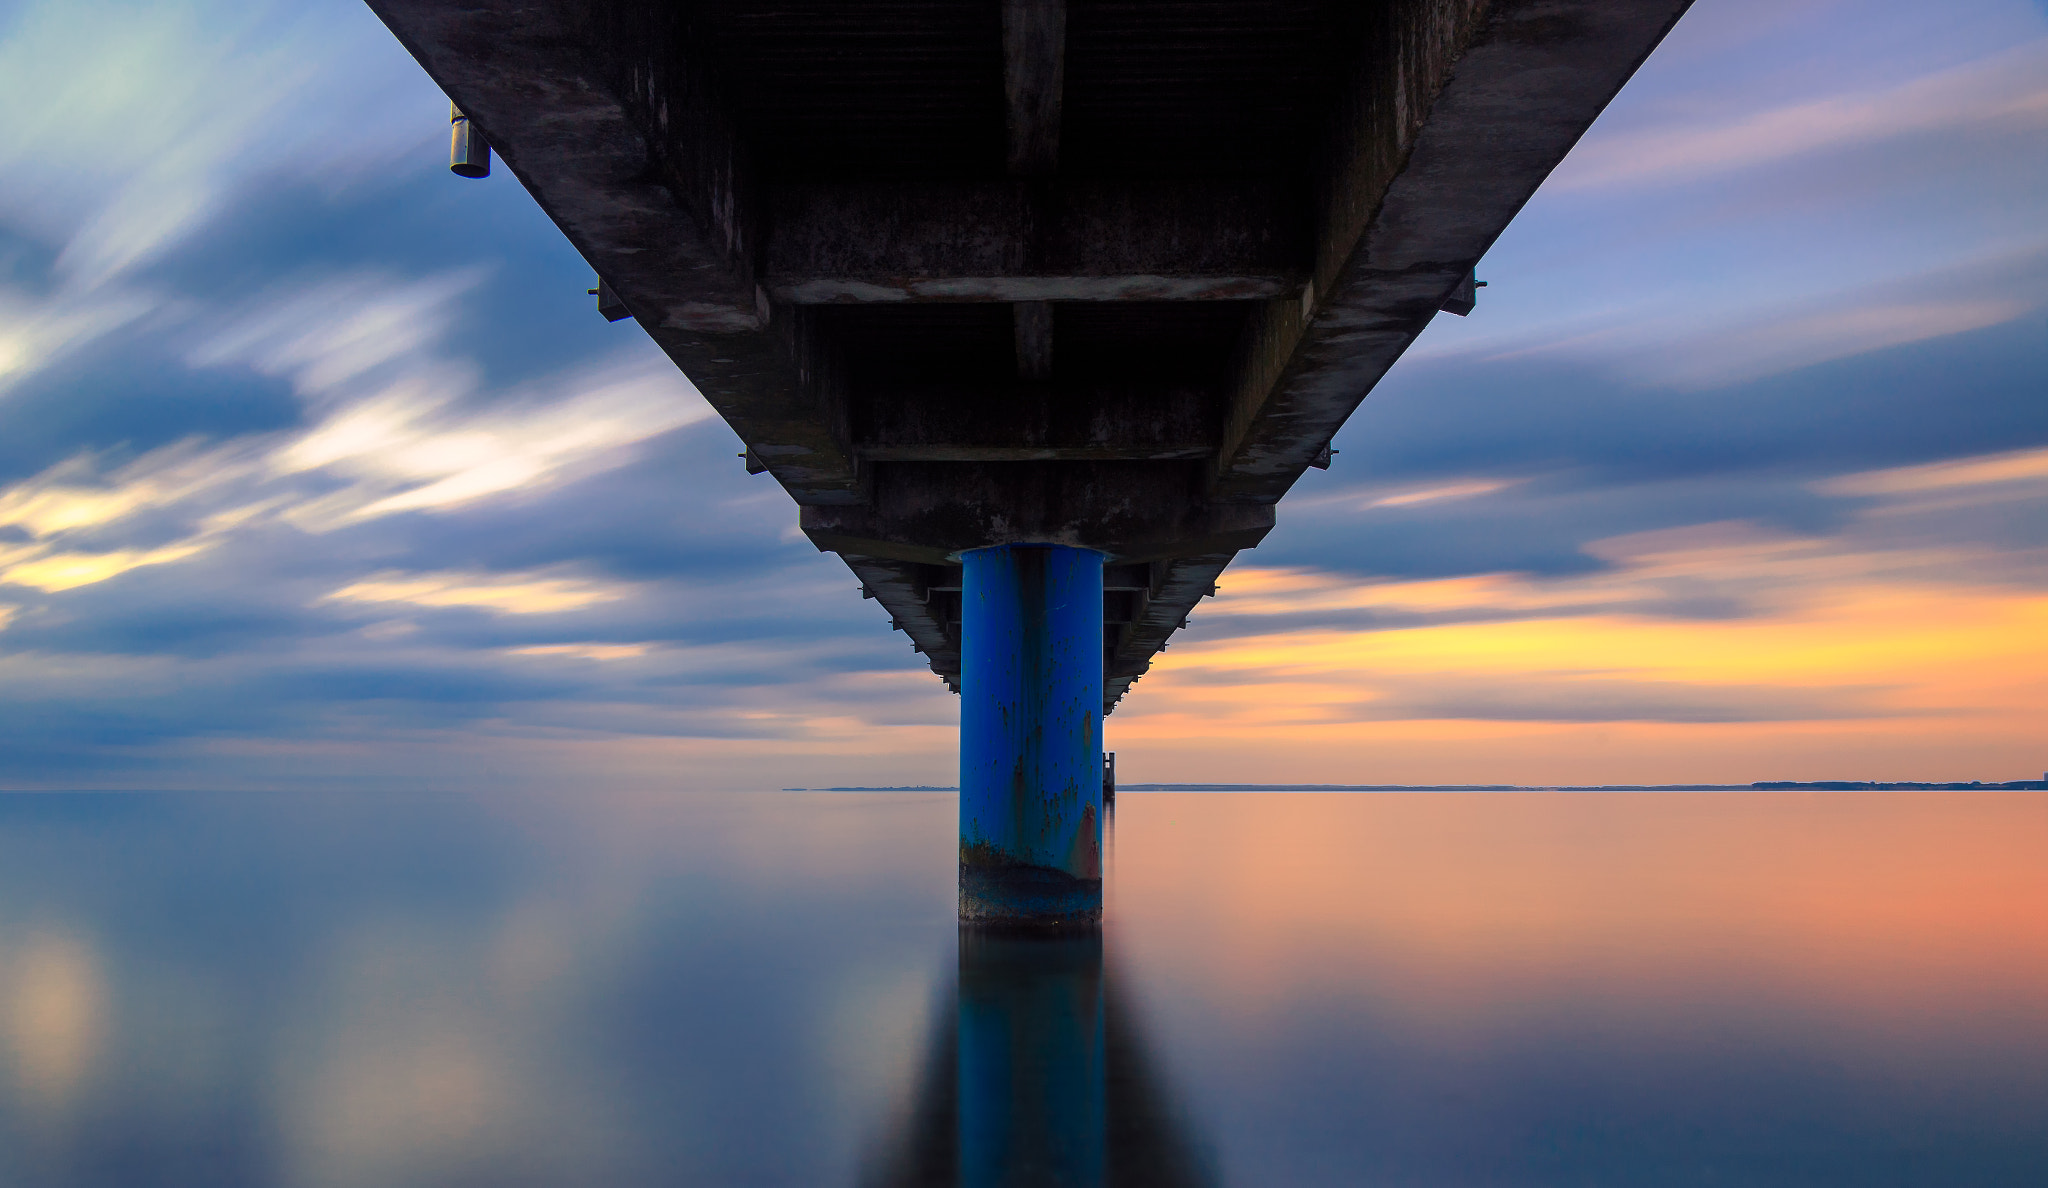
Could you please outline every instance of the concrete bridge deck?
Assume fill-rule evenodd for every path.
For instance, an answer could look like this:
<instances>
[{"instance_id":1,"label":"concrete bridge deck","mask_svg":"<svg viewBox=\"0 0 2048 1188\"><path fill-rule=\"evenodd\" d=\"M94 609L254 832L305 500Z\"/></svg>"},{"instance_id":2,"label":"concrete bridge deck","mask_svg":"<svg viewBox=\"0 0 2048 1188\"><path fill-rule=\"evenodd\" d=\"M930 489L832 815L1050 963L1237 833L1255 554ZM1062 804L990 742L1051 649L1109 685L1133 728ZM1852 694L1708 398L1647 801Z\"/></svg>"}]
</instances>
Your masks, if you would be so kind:
<instances>
[{"instance_id":1,"label":"concrete bridge deck","mask_svg":"<svg viewBox=\"0 0 2048 1188\"><path fill-rule=\"evenodd\" d=\"M1236 555L1268 533L1278 500L1310 465L1327 464L1330 437L1437 311L1469 311L1474 264L1688 5L1685 0L701 0L368 0L638 320L746 442L748 463L784 485L816 545L838 553L940 676L959 689L961 552L1011 542L1059 543L1105 552L1103 710L1113 707Z\"/></svg>"}]
</instances>

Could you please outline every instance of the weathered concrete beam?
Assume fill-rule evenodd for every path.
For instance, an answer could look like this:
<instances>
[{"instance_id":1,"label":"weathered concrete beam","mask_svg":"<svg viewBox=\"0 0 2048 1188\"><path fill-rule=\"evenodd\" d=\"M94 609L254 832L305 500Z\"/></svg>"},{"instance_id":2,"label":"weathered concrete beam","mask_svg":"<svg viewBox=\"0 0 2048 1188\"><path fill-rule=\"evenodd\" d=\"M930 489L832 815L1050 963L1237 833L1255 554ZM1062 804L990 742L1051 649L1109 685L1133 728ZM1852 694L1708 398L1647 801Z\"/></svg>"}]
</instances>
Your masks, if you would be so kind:
<instances>
[{"instance_id":1,"label":"weathered concrete beam","mask_svg":"<svg viewBox=\"0 0 2048 1188\"><path fill-rule=\"evenodd\" d=\"M800 310L777 309L756 283L752 264L759 235L754 181L741 140L677 10L667 5L534 4L517 0L369 0L370 6L456 104L484 131L507 166L646 330L800 503L848 503L861 499L857 462L847 442L832 358Z\"/></svg>"},{"instance_id":2,"label":"weathered concrete beam","mask_svg":"<svg viewBox=\"0 0 2048 1188\"><path fill-rule=\"evenodd\" d=\"M1050 301L1027 301L1014 304L1012 308L1018 377L1029 382L1042 382L1052 377L1054 338L1053 310Z\"/></svg>"},{"instance_id":3,"label":"weathered concrete beam","mask_svg":"<svg viewBox=\"0 0 2048 1188\"><path fill-rule=\"evenodd\" d=\"M1200 601L1214 592L1220 575L1235 555L1228 552L1175 558L1154 567L1156 574L1139 617L1133 621L1131 634L1118 658L1117 671L1143 673L1150 656L1165 644L1169 636L1183 625Z\"/></svg>"},{"instance_id":4,"label":"weathered concrete beam","mask_svg":"<svg viewBox=\"0 0 2048 1188\"><path fill-rule=\"evenodd\" d=\"M1299 299L1267 302L1245 347L1211 491L1218 500L1271 501L1285 492L1459 285L1517 212L1687 8L1689 0L1447 0L1438 4L1384 6L1343 92L1350 107L1337 122L1322 199L1313 278Z\"/></svg>"},{"instance_id":5,"label":"weathered concrete beam","mask_svg":"<svg viewBox=\"0 0 2048 1188\"><path fill-rule=\"evenodd\" d=\"M966 550L1010 543L1060 544L1099 550L1115 561L1148 560L1192 553L1236 551L1256 544L1273 526L1272 508L1261 505L1213 505L1198 497L1199 463L1156 462L1043 462L1027 464L892 463L872 467L871 503L866 506L810 506L801 510L799 525L820 549L929 564L953 563Z\"/></svg>"},{"instance_id":6,"label":"weathered concrete beam","mask_svg":"<svg viewBox=\"0 0 2048 1188\"><path fill-rule=\"evenodd\" d=\"M1153 587L1153 571L1158 567L1151 563L1133 563L1111 564L1105 567L1104 587L1107 592L1149 592Z\"/></svg>"},{"instance_id":7,"label":"weathered concrete beam","mask_svg":"<svg viewBox=\"0 0 2048 1188\"><path fill-rule=\"evenodd\" d=\"M834 91L874 76L843 70L853 28L860 37L895 37L889 13L820 8L796 21L651 0L369 0L639 322L801 505L802 526L848 561L940 673L958 672L958 593L933 584L961 550L1020 541L1071 544L1146 563L1142 587L1105 592L1107 704L1117 700L1239 549L1257 542L1272 522L1272 508L1686 6L1685 0L1390 0L1315 7L1328 53L1278 62L1219 44L1201 61L1160 61L1161 92L1180 110L1165 120L1143 86L1104 89L1087 56L1104 50L1077 12L1068 62L1061 7L1049 0L1006 0L999 46L995 8L968 40L920 47L904 61L987 96L987 110L922 124L909 106L851 104L881 166L831 151ZM1328 128L1319 150L1291 136L1286 167L1234 168L1195 140L1127 172L1112 165L1087 180L1057 172L1063 139L1069 158L1151 126L1184 138L1204 119L1197 94L1210 64L1295 80L1297 128ZM743 71L796 54L824 87L800 99L747 87ZM826 304L1005 302L1022 310L1010 327L973 310L823 308ZM877 127L952 129L942 153L907 152ZM1176 20L1133 5L1128 27ZM1164 310L1050 302L1170 302ZM773 154L774 178L756 168L750 148Z\"/></svg>"},{"instance_id":8,"label":"weathered concrete beam","mask_svg":"<svg viewBox=\"0 0 2048 1188\"><path fill-rule=\"evenodd\" d=\"M861 581L864 592L873 596L889 613L891 625L909 636L915 649L926 658L931 668L957 693L961 663L958 633L931 601L925 565L846 552L841 558Z\"/></svg>"},{"instance_id":9,"label":"weathered concrete beam","mask_svg":"<svg viewBox=\"0 0 2048 1188\"><path fill-rule=\"evenodd\" d=\"M1009 173L1018 177L1043 177L1057 170L1065 72L1066 0L1002 0L1004 83L1007 117Z\"/></svg>"},{"instance_id":10,"label":"weathered concrete beam","mask_svg":"<svg viewBox=\"0 0 2048 1188\"><path fill-rule=\"evenodd\" d=\"M852 277L814 277L771 279L765 290L775 301L804 306L911 302L1046 303L1057 301L1117 302L1128 301L1219 301L1260 300L1299 290L1301 282L1295 274L1276 271L1259 274L1242 273L1185 275L1138 273L1107 276L1071 275L1025 276L919 276L871 274Z\"/></svg>"},{"instance_id":11,"label":"weathered concrete beam","mask_svg":"<svg viewBox=\"0 0 2048 1188\"><path fill-rule=\"evenodd\" d=\"M1453 289L1440 306L1440 312L1448 312L1460 317L1469 316L1477 306L1476 288L1485 286L1486 282L1477 281L1476 273L1468 273Z\"/></svg>"},{"instance_id":12,"label":"weathered concrete beam","mask_svg":"<svg viewBox=\"0 0 2048 1188\"><path fill-rule=\"evenodd\" d=\"M1128 624L1138 621L1143 613L1145 602L1145 591L1111 591L1106 589L1104 595L1103 621L1107 624Z\"/></svg>"},{"instance_id":13,"label":"weathered concrete beam","mask_svg":"<svg viewBox=\"0 0 2048 1188\"><path fill-rule=\"evenodd\" d=\"M1215 393L1187 386L1101 382L1090 384L938 387L925 384L857 391L852 414L855 448L863 461L1077 461L1206 459L1214 456L1219 427Z\"/></svg>"},{"instance_id":14,"label":"weathered concrete beam","mask_svg":"<svg viewBox=\"0 0 2048 1188\"><path fill-rule=\"evenodd\" d=\"M1184 461L1208 459L1214 455L1215 446L1200 441L1152 445L1116 444L1064 446L1038 446L950 444L911 445L863 445L856 448L863 462L918 462L985 463L1060 461L1083 462L1118 461Z\"/></svg>"},{"instance_id":15,"label":"weathered concrete beam","mask_svg":"<svg viewBox=\"0 0 2048 1188\"><path fill-rule=\"evenodd\" d=\"M1212 554L1177 557L1153 567L1156 576L1136 619L1122 628L1105 664L1105 701L1112 708L1135 680L1148 671L1154 655L1163 650L1170 636L1185 622L1198 603L1215 589L1218 577L1234 557L1234 552L1217 552Z\"/></svg>"},{"instance_id":16,"label":"weathered concrete beam","mask_svg":"<svg viewBox=\"0 0 2048 1188\"><path fill-rule=\"evenodd\" d=\"M761 284L772 299L800 305L924 301L1004 301L1252 300L1299 293L1309 266L1304 202L1295 188L1268 180L1193 181L804 184L773 187Z\"/></svg>"}]
</instances>

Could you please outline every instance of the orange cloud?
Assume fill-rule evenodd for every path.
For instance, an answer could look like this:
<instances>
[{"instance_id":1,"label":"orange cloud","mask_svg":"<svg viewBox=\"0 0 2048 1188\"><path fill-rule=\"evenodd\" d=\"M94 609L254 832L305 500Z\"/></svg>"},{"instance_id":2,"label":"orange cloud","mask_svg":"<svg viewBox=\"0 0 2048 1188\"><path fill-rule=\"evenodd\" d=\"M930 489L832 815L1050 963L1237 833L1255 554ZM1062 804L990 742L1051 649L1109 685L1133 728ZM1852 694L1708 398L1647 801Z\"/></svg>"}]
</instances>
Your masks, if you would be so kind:
<instances>
[{"instance_id":1,"label":"orange cloud","mask_svg":"<svg viewBox=\"0 0 2048 1188\"><path fill-rule=\"evenodd\" d=\"M1855 496L1887 495L2048 479L2048 449L2033 449L1846 475L1821 483L1818 488L1826 493Z\"/></svg>"},{"instance_id":2,"label":"orange cloud","mask_svg":"<svg viewBox=\"0 0 2048 1188\"><path fill-rule=\"evenodd\" d=\"M1131 778L1162 781L1421 783L1745 782L1776 778L2012 779L2032 775L2048 761L2048 594L2022 582L1984 579L2016 556L1980 546L1882 547L1851 529L1839 538L1797 538L1735 523L1603 540L1589 549L1611 566L1595 574L1558 579L1499 573L1426 581L1362 581L1319 571L1252 567L1227 574L1222 592L1110 723L1109 736ZM1909 499L1975 484L2031 493L2045 473L2032 452L1853 477L1843 482ZM1877 506L1872 521L1898 509Z\"/></svg>"}]
</instances>

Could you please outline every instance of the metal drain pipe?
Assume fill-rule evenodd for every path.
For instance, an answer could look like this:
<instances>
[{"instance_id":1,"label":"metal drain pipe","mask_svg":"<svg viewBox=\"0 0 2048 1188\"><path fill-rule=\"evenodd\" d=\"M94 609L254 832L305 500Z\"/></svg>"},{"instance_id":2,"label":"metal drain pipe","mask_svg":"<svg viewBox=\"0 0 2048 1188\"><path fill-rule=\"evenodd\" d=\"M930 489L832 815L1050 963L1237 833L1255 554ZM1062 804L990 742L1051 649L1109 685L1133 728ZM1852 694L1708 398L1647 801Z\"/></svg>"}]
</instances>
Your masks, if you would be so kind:
<instances>
[{"instance_id":1,"label":"metal drain pipe","mask_svg":"<svg viewBox=\"0 0 2048 1188\"><path fill-rule=\"evenodd\" d=\"M487 177L490 173L492 153L488 142L480 131L476 130L467 116L451 102L450 109L451 138L450 145L450 170L459 176L475 179Z\"/></svg>"}]
</instances>

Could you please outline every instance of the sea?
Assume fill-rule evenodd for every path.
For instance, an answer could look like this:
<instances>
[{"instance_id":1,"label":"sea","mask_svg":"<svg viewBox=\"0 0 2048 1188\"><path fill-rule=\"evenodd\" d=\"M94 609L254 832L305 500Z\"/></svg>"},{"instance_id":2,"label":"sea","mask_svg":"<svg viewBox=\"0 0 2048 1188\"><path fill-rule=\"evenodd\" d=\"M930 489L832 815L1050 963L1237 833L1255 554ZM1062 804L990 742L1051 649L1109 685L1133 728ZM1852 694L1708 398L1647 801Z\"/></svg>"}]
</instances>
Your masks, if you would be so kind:
<instances>
[{"instance_id":1,"label":"sea","mask_svg":"<svg viewBox=\"0 0 2048 1188\"><path fill-rule=\"evenodd\" d=\"M1123 791L1108 819L1105 923L1099 933L1059 937L963 934L955 924L955 797L946 791L633 793L562 790L557 794L0 794L0 1184L13 1188L805 1185L1545 1186L2048 1186L2048 791L2012 790Z\"/></svg>"}]
</instances>

